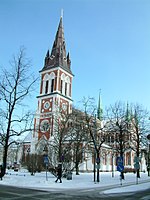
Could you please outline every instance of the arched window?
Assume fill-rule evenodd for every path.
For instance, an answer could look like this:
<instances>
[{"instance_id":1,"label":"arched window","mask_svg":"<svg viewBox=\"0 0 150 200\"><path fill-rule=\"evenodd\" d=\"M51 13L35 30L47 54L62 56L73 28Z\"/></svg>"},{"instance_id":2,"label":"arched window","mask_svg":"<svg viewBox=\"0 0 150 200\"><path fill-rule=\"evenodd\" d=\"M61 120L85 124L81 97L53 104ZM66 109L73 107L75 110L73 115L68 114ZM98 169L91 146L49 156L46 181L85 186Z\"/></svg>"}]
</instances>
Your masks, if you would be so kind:
<instances>
[{"instance_id":1,"label":"arched window","mask_svg":"<svg viewBox=\"0 0 150 200\"><path fill-rule=\"evenodd\" d=\"M45 94L49 93L48 92L49 81L47 80L46 79L45 90Z\"/></svg>"},{"instance_id":2,"label":"arched window","mask_svg":"<svg viewBox=\"0 0 150 200\"><path fill-rule=\"evenodd\" d=\"M126 154L126 165L131 165L131 154L132 153L128 152Z\"/></svg>"},{"instance_id":3,"label":"arched window","mask_svg":"<svg viewBox=\"0 0 150 200\"><path fill-rule=\"evenodd\" d=\"M61 81L60 85L61 83L60 88L60 92L62 93L63 84L63 80L61 80Z\"/></svg>"},{"instance_id":4,"label":"arched window","mask_svg":"<svg viewBox=\"0 0 150 200\"><path fill-rule=\"evenodd\" d=\"M42 92L43 94L47 94L48 93L49 83L49 75L47 74L46 73L43 79L43 85Z\"/></svg>"},{"instance_id":5,"label":"arched window","mask_svg":"<svg viewBox=\"0 0 150 200\"><path fill-rule=\"evenodd\" d=\"M70 95L70 78L63 73L62 73L61 77L60 86L60 91L63 95L68 96Z\"/></svg>"},{"instance_id":6,"label":"arched window","mask_svg":"<svg viewBox=\"0 0 150 200\"><path fill-rule=\"evenodd\" d=\"M65 74L63 73L62 72L61 79L60 92L63 94L65 94Z\"/></svg>"},{"instance_id":7,"label":"arched window","mask_svg":"<svg viewBox=\"0 0 150 200\"><path fill-rule=\"evenodd\" d=\"M50 74L45 74L44 78L43 79L43 87L42 92L43 94L47 94L53 92L54 91L54 87L55 73L53 72L49 75Z\"/></svg>"},{"instance_id":8,"label":"arched window","mask_svg":"<svg viewBox=\"0 0 150 200\"><path fill-rule=\"evenodd\" d=\"M53 92L54 90L54 86L55 74L53 71L50 75L50 92Z\"/></svg>"},{"instance_id":9,"label":"arched window","mask_svg":"<svg viewBox=\"0 0 150 200\"><path fill-rule=\"evenodd\" d=\"M65 78L65 95L68 96L69 96L70 92L70 79L67 75Z\"/></svg>"},{"instance_id":10,"label":"arched window","mask_svg":"<svg viewBox=\"0 0 150 200\"><path fill-rule=\"evenodd\" d=\"M54 79L52 79L51 82L51 92L55 91L54 90Z\"/></svg>"},{"instance_id":11,"label":"arched window","mask_svg":"<svg viewBox=\"0 0 150 200\"><path fill-rule=\"evenodd\" d=\"M65 81L65 94L67 97L67 83Z\"/></svg>"}]
</instances>

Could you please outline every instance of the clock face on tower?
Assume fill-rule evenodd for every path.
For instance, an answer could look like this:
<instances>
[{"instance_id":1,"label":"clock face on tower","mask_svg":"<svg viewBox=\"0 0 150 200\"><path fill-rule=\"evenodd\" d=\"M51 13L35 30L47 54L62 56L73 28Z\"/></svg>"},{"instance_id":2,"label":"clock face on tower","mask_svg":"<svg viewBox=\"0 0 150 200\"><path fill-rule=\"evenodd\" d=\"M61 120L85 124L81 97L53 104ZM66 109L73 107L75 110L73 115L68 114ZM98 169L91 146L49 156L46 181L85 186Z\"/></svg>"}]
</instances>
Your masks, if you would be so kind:
<instances>
[{"instance_id":1,"label":"clock face on tower","mask_svg":"<svg viewBox=\"0 0 150 200\"><path fill-rule=\"evenodd\" d=\"M50 126L49 121L47 120L43 120L41 123L41 124L40 128L41 132L47 132L49 130Z\"/></svg>"},{"instance_id":2,"label":"clock face on tower","mask_svg":"<svg viewBox=\"0 0 150 200\"><path fill-rule=\"evenodd\" d=\"M44 104L44 109L49 109L50 106L50 102L48 101L47 100Z\"/></svg>"}]
</instances>

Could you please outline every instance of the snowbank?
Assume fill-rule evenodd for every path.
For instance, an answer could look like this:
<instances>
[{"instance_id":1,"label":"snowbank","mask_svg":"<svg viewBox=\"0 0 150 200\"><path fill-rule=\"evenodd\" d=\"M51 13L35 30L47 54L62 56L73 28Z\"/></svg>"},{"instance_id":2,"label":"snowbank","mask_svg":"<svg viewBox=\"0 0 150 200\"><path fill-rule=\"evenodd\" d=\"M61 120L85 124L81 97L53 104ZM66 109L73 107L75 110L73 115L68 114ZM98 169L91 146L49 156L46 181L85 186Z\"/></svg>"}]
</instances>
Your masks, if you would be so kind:
<instances>
[{"instance_id":1,"label":"snowbank","mask_svg":"<svg viewBox=\"0 0 150 200\"><path fill-rule=\"evenodd\" d=\"M122 181L122 187L120 184L120 174L119 172L115 172L115 176L113 178L111 173L109 172L105 172L100 173L100 182L96 184L94 183L93 178L94 180L93 173L80 173L80 175L77 175L73 174L72 176L72 180L68 180L64 178L62 179L62 183L55 183L56 178L50 173L48 171L47 176L47 181L46 178L46 172L37 173L33 176L32 176L25 170L23 170L16 172L9 170L0 183L0 184L13 186L38 189L50 191L55 190L74 189L78 189L97 188L106 187L104 193L111 193L128 192L147 189L150 188L150 178L146 173L141 173L141 177L138 181L138 184L136 184L136 175L131 173L125 174L125 180ZM115 184L118 188L106 190L108 185L109 186L114 186ZM144 181L149 181L148 183L141 183ZM133 185L129 186L128 185L132 184Z\"/></svg>"}]
</instances>

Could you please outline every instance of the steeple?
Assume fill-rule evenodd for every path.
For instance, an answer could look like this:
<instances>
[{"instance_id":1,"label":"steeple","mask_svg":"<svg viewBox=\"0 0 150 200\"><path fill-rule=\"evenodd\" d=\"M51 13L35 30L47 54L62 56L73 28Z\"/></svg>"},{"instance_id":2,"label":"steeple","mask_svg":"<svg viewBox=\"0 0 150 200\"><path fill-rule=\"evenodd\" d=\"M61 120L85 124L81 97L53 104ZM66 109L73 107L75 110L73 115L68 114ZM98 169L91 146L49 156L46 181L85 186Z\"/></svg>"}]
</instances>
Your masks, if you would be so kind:
<instances>
[{"instance_id":1,"label":"steeple","mask_svg":"<svg viewBox=\"0 0 150 200\"><path fill-rule=\"evenodd\" d=\"M130 120L129 105L128 102L127 102L126 115L126 120L128 124Z\"/></svg>"},{"instance_id":2,"label":"steeple","mask_svg":"<svg viewBox=\"0 0 150 200\"><path fill-rule=\"evenodd\" d=\"M52 48L50 56L48 51L45 58L44 68L41 70L44 70L56 67L60 67L67 71L68 72L72 74L70 67L70 63L71 63L69 56L66 56L66 47L64 35L63 22L62 24L63 19L61 14L59 25L56 34L54 42Z\"/></svg>"},{"instance_id":3,"label":"steeple","mask_svg":"<svg viewBox=\"0 0 150 200\"><path fill-rule=\"evenodd\" d=\"M102 116L103 112L101 105L101 92L100 90L99 95L98 107L97 112L97 118L101 121L102 120Z\"/></svg>"},{"instance_id":4,"label":"steeple","mask_svg":"<svg viewBox=\"0 0 150 200\"><path fill-rule=\"evenodd\" d=\"M61 110L65 114L70 114L72 111L72 87L73 75L70 68L71 63L70 59L70 55L66 53L66 48L64 36L63 23L63 12L61 15L58 27L52 48L52 49L47 51L45 57L44 67L40 72L41 77L40 84L40 90L38 98L37 115L35 115L34 127L39 127L38 130L34 130L34 137L33 135L34 141L33 148L32 148L35 152L39 150L40 154L40 149L44 143L50 141L52 136L55 134L57 125L55 115L57 109Z\"/></svg>"},{"instance_id":5,"label":"steeple","mask_svg":"<svg viewBox=\"0 0 150 200\"><path fill-rule=\"evenodd\" d=\"M139 122L138 118L137 109L135 108L134 114L135 126L138 127Z\"/></svg>"}]
</instances>

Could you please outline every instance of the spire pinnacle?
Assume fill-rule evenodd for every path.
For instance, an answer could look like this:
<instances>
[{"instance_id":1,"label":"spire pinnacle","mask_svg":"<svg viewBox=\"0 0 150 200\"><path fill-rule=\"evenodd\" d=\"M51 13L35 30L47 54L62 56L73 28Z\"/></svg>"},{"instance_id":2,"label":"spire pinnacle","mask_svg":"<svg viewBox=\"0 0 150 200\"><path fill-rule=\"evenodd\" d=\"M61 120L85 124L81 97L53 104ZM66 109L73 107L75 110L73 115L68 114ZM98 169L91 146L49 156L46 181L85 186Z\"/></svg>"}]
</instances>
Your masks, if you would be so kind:
<instances>
[{"instance_id":1,"label":"spire pinnacle","mask_svg":"<svg viewBox=\"0 0 150 200\"><path fill-rule=\"evenodd\" d=\"M103 112L101 104L101 90L100 88L99 94L98 107L97 114L97 118L100 120L102 120L102 116Z\"/></svg>"},{"instance_id":2,"label":"spire pinnacle","mask_svg":"<svg viewBox=\"0 0 150 200\"><path fill-rule=\"evenodd\" d=\"M126 118L127 124L128 124L130 120L129 111L129 105L127 101L126 110Z\"/></svg>"},{"instance_id":3,"label":"spire pinnacle","mask_svg":"<svg viewBox=\"0 0 150 200\"><path fill-rule=\"evenodd\" d=\"M62 68L68 72L72 74L70 66L71 65L71 61L69 57L69 55L67 58L66 45L64 35L64 31L63 24L62 19L63 21L63 8L61 11L61 15L59 23L55 37L52 48L51 52L48 52L46 57L44 66L43 70L53 68L58 66Z\"/></svg>"},{"instance_id":4,"label":"spire pinnacle","mask_svg":"<svg viewBox=\"0 0 150 200\"><path fill-rule=\"evenodd\" d=\"M62 8L61 11L61 18L63 19L64 10Z\"/></svg>"}]
</instances>

